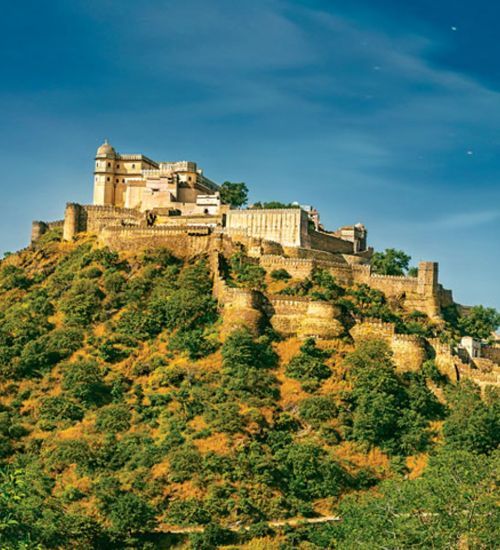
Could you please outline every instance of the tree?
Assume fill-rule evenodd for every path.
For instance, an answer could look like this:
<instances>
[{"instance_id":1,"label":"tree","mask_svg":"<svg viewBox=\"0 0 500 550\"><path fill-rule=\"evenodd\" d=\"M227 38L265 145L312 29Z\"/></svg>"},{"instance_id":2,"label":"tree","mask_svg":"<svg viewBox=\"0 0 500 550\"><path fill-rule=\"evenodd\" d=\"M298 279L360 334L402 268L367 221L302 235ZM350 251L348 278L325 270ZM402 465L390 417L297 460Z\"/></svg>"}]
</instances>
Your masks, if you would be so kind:
<instances>
[{"instance_id":1,"label":"tree","mask_svg":"<svg viewBox=\"0 0 500 550\"><path fill-rule=\"evenodd\" d=\"M490 308L479 305L471 308L471 310L466 314L459 318L458 322L458 326L462 336L471 336L480 340L487 340L491 338L492 333L496 331L500 325L500 312L493 308Z\"/></svg>"},{"instance_id":2,"label":"tree","mask_svg":"<svg viewBox=\"0 0 500 550\"><path fill-rule=\"evenodd\" d=\"M451 413L444 423L443 430L446 444L455 449L460 449L480 453L488 453L499 447L500 441L500 403L498 390L494 389L487 393L485 400L481 398L480 389L470 381L464 380L456 387L448 391L448 398L451 409Z\"/></svg>"},{"instance_id":3,"label":"tree","mask_svg":"<svg viewBox=\"0 0 500 550\"><path fill-rule=\"evenodd\" d=\"M248 189L245 183L241 182L237 183L226 181L220 186L220 197L223 204L228 204L232 207L237 208L242 206L247 203L248 197Z\"/></svg>"},{"instance_id":4,"label":"tree","mask_svg":"<svg viewBox=\"0 0 500 550\"><path fill-rule=\"evenodd\" d=\"M392 249L387 249L383 252L375 252L372 257L371 262L373 272L382 275L392 275L401 276L405 275L409 267L409 263L412 257L400 250Z\"/></svg>"},{"instance_id":5,"label":"tree","mask_svg":"<svg viewBox=\"0 0 500 550\"><path fill-rule=\"evenodd\" d=\"M380 488L380 496L367 493L347 497L341 502L338 512L342 519L331 533L330 546L347 550L363 548L378 550L389 548L499 548L500 538L498 530L492 527L500 522L495 482L496 471L498 467L498 456L488 457L462 451L451 452L443 452L430 459L429 465L422 477L406 481L396 480L384 482Z\"/></svg>"},{"instance_id":6,"label":"tree","mask_svg":"<svg viewBox=\"0 0 500 550\"><path fill-rule=\"evenodd\" d=\"M317 347L314 339L310 338L301 346L300 351L288 364L285 371L286 375L301 382L304 389L309 391L313 391L318 388L322 381L331 376L331 369L323 362L329 355L329 353L318 348Z\"/></svg>"},{"instance_id":7,"label":"tree","mask_svg":"<svg viewBox=\"0 0 500 550\"><path fill-rule=\"evenodd\" d=\"M424 449L429 441L428 421L439 416L441 409L431 392L426 388L424 378L407 376L407 381L397 374L392 359L392 355L387 343L381 340L367 340L358 344L357 349L346 357L345 364L349 369L349 376L353 385L352 391L346 398L348 409L346 430L351 438L384 448L389 452L407 454Z\"/></svg>"},{"instance_id":8,"label":"tree","mask_svg":"<svg viewBox=\"0 0 500 550\"><path fill-rule=\"evenodd\" d=\"M96 362L92 360L85 360L80 358L76 362L66 363L63 367L62 389L72 396L78 399L83 403L87 405L101 403L106 394L107 389L103 381L101 370Z\"/></svg>"},{"instance_id":9,"label":"tree","mask_svg":"<svg viewBox=\"0 0 500 550\"><path fill-rule=\"evenodd\" d=\"M243 396L266 397L272 397L277 395L274 377L265 371L276 366L277 357L266 337L255 339L248 328L242 328L234 331L229 335L222 347L223 365L223 372L227 381L225 386Z\"/></svg>"}]
</instances>

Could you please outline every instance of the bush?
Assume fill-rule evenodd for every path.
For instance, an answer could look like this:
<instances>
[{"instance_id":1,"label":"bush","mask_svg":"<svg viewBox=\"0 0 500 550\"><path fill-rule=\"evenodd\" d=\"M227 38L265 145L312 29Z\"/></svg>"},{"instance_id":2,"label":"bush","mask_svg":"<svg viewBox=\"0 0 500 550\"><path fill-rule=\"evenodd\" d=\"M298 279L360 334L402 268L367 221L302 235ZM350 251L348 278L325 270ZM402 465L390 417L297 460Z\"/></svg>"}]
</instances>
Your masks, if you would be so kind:
<instances>
[{"instance_id":1,"label":"bush","mask_svg":"<svg viewBox=\"0 0 500 550\"><path fill-rule=\"evenodd\" d=\"M71 327L64 327L66 328L56 329L26 344L22 351L20 358L19 367L20 372L24 375L38 375L49 370L60 361L68 357L82 346L83 342L83 330Z\"/></svg>"},{"instance_id":2,"label":"bush","mask_svg":"<svg viewBox=\"0 0 500 550\"><path fill-rule=\"evenodd\" d=\"M0 288L5 291L11 290L16 288L19 289L27 289L30 285L30 280L26 275L24 269L13 265L8 265L0 268Z\"/></svg>"},{"instance_id":3,"label":"bush","mask_svg":"<svg viewBox=\"0 0 500 550\"><path fill-rule=\"evenodd\" d=\"M39 416L40 420L44 421L44 429L51 429L55 427L55 423L66 420L71 421L77 421L82 420L84 413L83 408L76 402L64 396L54 396L42 399L39 411Z\"/></svg>"},{"instance_id":4,"label":"bush","mask_svg":"<svg viewBox=\"0 0 500 550\"><path fill-rule=\"evenodd\" d=\"M331 369L325 365L324 360L329 356L328 352L323 351L316 347L315 339L309 339L300 347L300 353L294 357L292 359L287 366L285 372L287 376L300 381L305 389L312 390L317 389L323 380L328 379L331 375Z\"/></svg>"},{"instance_id":5,"label":"bush","mask_svg":"<svg viewBox=\"0 0 500 550\"><path fill-rule=\"evenodd\" d=\"M219 345L217 341L213 339L211 340L206 337L204 329L194 329L190 330L184 330L176 332L169 342L169 349L173 351L179 351L188 353L189 358L193 360L205 357L216 351Z\"/></svg>"},{"instance_id":6,"label":"bush","mask_svg":"<svg viewBox=\"0 0 500 550\"><path fill-rule=\"evenodd\" d=\"M277 356L266 338L255 339L247 328L242 328L234 331L229 335L222 347L223 365L223 371L228 389L236 392L243 397L276 397L278 393L275 379L266 371L277 366Z\"/></svg>"},{"instance_id":7,"label":"bush","mask_svg":"<svg viewBox=\"0 0 500 550\"><path fill-rule=\"evenodd\" d=\"M337 413L337 408L331 398L327 397L320 396L316 397L312 397L302 400L299 404L299 414L302 419L314 426L317 427L323 423L335 417Z\"/></svg>"},{"instance_id":8,"label":"bush","mask_svg":"<svg viewBox=\"0 0 500 550\"><path fill-rule=\"evenodd\" d=\"M51 447L48 443L43 450L42 455L48 468L60 472L75 463L82 471L87 471L92 462L93 456L89 445L86 441L79 439L69 439L67 440L58 441L55 447Z\"/></svg>"},{"instance_id":9,"label":"bush","mask_svg":"<svg viewBox=\"0 0 500 550\"><path fill-rule=\"evenodd\" d=\"M276 456L286 491L296 498L307 501L314 499L338 495L346 481L346 474L338 464L322 448L312 444L293 444L278 452Z\"/></svg>"},{"instance_id":10,"label":"bush","mask_svg":"<svg viewBox=\"0 0 500 550\"><path fill-rule=\"evenodd\" d=\"M82 326L86 326L94 320L98 313L100 304L104 295L95 282L91 280L84 280L77 280L61 299L60 308L65 315L68 323Z\"/></svg>"},{"instance_id":11,"label":"bush","mask_svg":"<svg viewBox=\"0 0 500 550\"><path fill-rule=\"evenodd\" d=\"M480 389L471 382L466 380L461 382L458 386L448 391L448 395L451 411L443 426L446 445L454 449L478 453L489 453L498 448L500 441L500 402L498 389L490 390L483 402L481 398Z\"/></svg>"},{"instance_id":12,"label":"bush","mask_svg":"<svg viewBox=\"0 0 500 550\"><path fill-rule=\"evenodd\" d=\"M95 361L82 359L81 358L74 362L64 364L63 369L62 388L70 395L78 399L83 403L87 405L98 404L102 403L108 395L108 390L104 383L101 371L98 365Z\"/></svg>"},{"instance_id":13,"label":"bush","mask_svg":"<svg viewBox=\"0 0 500 550\"><path fill-rule=\"evenodd\" d=\"M188 446L183 446L169 453L170 472L169 476L172 481L177 482L183 482L191 479L194 475L200 472L201 456L198 450L194 447Z\"/></svg>"},{"instance_id":14,"label":"bush","mask_svg":"<svg viewBox=\"0 0 500 550\"><path fill-rule=\"evenodd\" d=\"M122 404L111 404L102 408L98 411L96 419L96 428L100 431L114 433L128 430L130 427L131 414L127 406Z\"/></svg>"},{"instance_id":15,"label":"bush","mask_svg":"<svg viewBox=\"0 0 500 550\"><path fill-rule=\"evenodd\" d=\"M284 280L288 280L292 277L291 276L288 271L282 268L278 269L276 269L272 271L271 271L270 275L273 280L278 281Z\"/></svg>"}]
</instances>

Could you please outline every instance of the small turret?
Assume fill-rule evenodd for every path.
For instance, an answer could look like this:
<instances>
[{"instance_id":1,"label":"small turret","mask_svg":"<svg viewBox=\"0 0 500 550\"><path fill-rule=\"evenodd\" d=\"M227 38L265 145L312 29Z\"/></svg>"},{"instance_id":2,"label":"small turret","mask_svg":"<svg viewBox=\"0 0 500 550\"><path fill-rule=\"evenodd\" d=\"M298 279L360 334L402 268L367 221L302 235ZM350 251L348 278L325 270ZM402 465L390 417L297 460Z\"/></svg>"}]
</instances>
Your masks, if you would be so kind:
<instances>
[{"instance_id":1,"label":"small turret","mask_svg":"<svg viewBox=\"0 0 500 550\"><path fill-rule=\"evenodd\" d=\"M115 163L117 158L117 154L114 148L109 144L106 138L104 142L97 150L95 159L94 182L94 192L93 203L96 205L114 205L114 183Z\"/></svg>"}]
</instances>

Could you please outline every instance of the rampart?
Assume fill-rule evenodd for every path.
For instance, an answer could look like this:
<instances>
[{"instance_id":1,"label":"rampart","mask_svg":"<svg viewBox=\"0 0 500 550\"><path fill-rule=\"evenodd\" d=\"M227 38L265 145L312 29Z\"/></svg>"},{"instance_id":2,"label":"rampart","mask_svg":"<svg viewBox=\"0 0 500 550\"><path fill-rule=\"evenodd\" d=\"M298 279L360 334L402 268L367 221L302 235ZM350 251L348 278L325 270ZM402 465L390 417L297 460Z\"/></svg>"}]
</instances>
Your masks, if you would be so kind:
<instances>
[{"instance_id":1,"label":"rampart","mask_svg":"<svg viewBox=\"0 0 500 550\"><path fill-rule=\"evenodd\" d=\"M353 243L350 241L344 240L327 233L314 230L309 228L304 244L309 247L316 250L321 250L332 253L342 253L353 254Z\"/></svg>"},{"instance_id":2,"label":"rampart","mask_svg":"<svg viewBox=\"0 0 500 550\"><path fill-rule=\"evenodd\" d=\"M83 205L75 203L68 203L66 207L63 234L64 240L71 240L77 233L84 232L91 232L99 234L103 229L111 225L118 224L124 226L139 226L144 219L144 215L136 210L109 206Z\"/></svg>"},{"instance_id":3,"label":"rampart","mask_svg":"<svg viewBox=\"0 0 500 550\"><path fill-rule=\"evenodd\" d=\"M285 246L299 247L303 245L307 237L307 233L308 217L306 212L299 208L292 208L288 209L269 209L231 210L227 213L226 224L228 235L233 236L241 235L249 237L260 238L265 240L278 242Z\"/></svg>"},{"instance_id":4,"label":"rampart","mask_svg":"<svg viewBox=\"0 0 500 550\"><path fill-rule=\"evenodd\" d=\"M284 336L296 335L300 338L317 337L325 339L331 339L340 336L344 329L339 320L341 313L339 308L327 302L314 301L307 298L271 295L268 299L267 311L273 328L280 334Z\"/></svg>"},{"instance_id":5,"label":"rampart","mask_svg":"<svg viewBox=\"0 0 500 550\"><path fill-rule=\"evenodd\" d=\"M159 246L165 246L180 258L186 258L209 252L211 230L205 226L171 226L135 227L107 226L100 232L99 237L100 242L114 250L134 250Z\"/></svg>"},{"instance_id":6,"label":"rampart","mask_svg":"<svg viewBox=\"0 0 500 550\"><path fill-rule=\"evenodd\" d=\"M486 345L482 345L481 348L481 356L492 361L497 364L500 365L500 347Z\"/></svg>"},{"instance_id":7,"label":"rampart","mask_svg":"<svg viewBox=\"0 0 500 550\"><path fill-rule=\"evenodd\" d=\"M62 228L64 224L64 220L58 220L50 222L38 221L33 221L32 223L31 236L30 240L32 244L34 243L47 232L52 229L61 227Z\"/></svg>"},{"instance_id":8,"label":"rampart","mask_svg":"<svg viewBox=\"0 0 500 550\"><path fill-rule=\"evenodd\" d=\"M372 321L366 320L357 324L351 328L350 332L355 341L374 338L386 341L389 345L393 353L393 360L399 370L404 371L415 371L419 369L427 357L424 339L416 335L398 334L395 331L395 324L374 320Z\"/></svg>"}]
</instances>

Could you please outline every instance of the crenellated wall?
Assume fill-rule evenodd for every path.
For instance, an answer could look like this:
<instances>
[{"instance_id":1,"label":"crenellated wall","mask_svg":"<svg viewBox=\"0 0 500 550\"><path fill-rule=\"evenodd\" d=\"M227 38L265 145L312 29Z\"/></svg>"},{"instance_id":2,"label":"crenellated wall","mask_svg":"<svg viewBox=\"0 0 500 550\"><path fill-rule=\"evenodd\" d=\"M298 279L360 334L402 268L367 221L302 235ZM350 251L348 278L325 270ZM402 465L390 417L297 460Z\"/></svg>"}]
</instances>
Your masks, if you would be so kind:
<instances>
[{"instance_id":1,"label":"crenellated wall","mask_svg":"<svg viewBox=\"0 0 500 550\"><path fill-rule=\"evenodd\" d=\"M419 369L427 357L424 339L416 335L396 334L394 323L387 323L377 320L367 321L357 323L350 331L350 332L355 341L374 338L386 341L389 345L393 353L393 360L399 370L404 371L415 371Z\"/></svg>"},{"instance_id":2,"label":"crenellated wall","mask_svg":"<svg viewBox=\"0 0 500 550\"><path fill-rule=\"evenodd\" d=\"M103 229L111 225L130 226L136 227L144 223L144 215L136 210L132 209L121 208L113 206L83 205L75 203L68 203L66 206L63 235L64 240L71 240L78 232L91 232L99 234Z\"/></svg>"},{"instance_id":3,"label":"crenellated wall","mask_svg":"<svg viewBox=\"0 0 500 550\"><path fill-rule=\"evenodd\" d=\"M267 311L273 328L280 334L284 336L296 335L300 338L316 337L326 339L338 338L344 331L343 326L339 320L341 313L341 309L327 302L315 301L307 298L276 295L268 296L269 301Z\"/></svg>"},{"instance_id":4,"label":"crenellated wall","mask_svg":"<svg viewBox=\"0 0 500 550\"><path fill-rule=\"evenodd\" d=\"M492 361L497 364L500 365L500 347L486 345L482 345L481 348L481 356Z\"/></svg>"},{"instance_id":5,"label":"crenellated wall","mask_svg":"<svg viewBox=\"0 0 500 550\"><path fill-rule=\"evenodd\" d=\"M38 221L32 221L31 236L30 243L33 244L41 237L47 232L52 229L64 226L64 220L58 220L50 222Z\"/></svg>"},{"instance_id":6,"label":"crenellated wall","mask_svg":"<svg viewBox=\"0 0 500 550\"><path fill-rule=\"evenodd\" d=\"M145 227L130 227L110 226L104 228L99 235L99 241L112 249L119 250L134 250L162 246L169 248L173 254L181 258L187 258L210 251L210 237L211 233L208 227L165 226Z\"/></svg>"}]
</instances>

